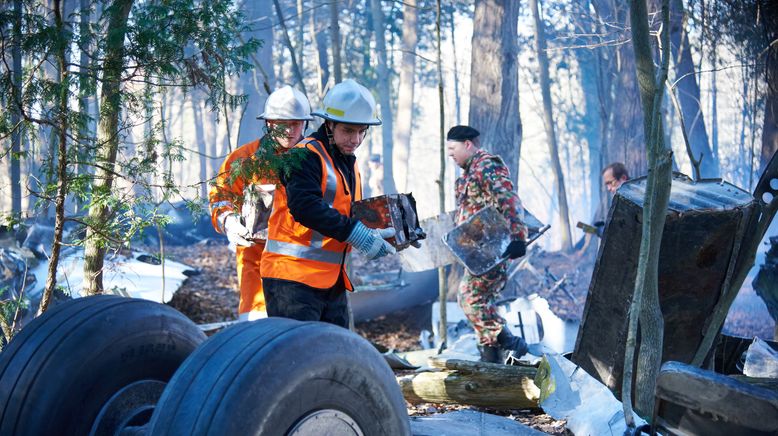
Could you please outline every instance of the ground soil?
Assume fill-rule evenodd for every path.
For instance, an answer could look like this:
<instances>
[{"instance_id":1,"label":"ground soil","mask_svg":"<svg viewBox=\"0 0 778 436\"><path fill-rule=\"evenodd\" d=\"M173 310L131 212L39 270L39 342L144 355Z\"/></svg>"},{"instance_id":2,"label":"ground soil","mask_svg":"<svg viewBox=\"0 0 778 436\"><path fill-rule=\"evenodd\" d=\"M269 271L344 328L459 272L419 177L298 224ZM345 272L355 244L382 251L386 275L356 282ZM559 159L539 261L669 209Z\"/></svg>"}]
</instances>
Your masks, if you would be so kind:
<instances>
[{"instance_id":1,"label":"ground soil","mask_svg":"<svg viewBox=\"0 0 778 436\"><path fill-rule=\"evenodd\" d=\"M183 247L166 247L166 255L170 258L198 268L199 274L189 278L178 291L169 304L200 324L234 320L238 303L237 283L234 253L223 243L210 240L193 246ZM535 293L548 300L551 310L563 319L576 320L581 319L596 252L569 255L555 252L547 252L536 249L529 254L532 268L519 269L503 292L505 297L523 296ZM374 320L355 324L355 332L381 347L398 351L407 351L419 349L419 339L422 329L431 330L429 305L382 316ZM427 404L408 405L408 413L412 416L422 416L469 408L505 416L550 434L569 434L562 421L557 421L538 410L518 410L498 411L459 405ZM751 336L761 328L747 313L731 313L725 329L728 333ZM380 273L397 267L392 259L372 264L370 274ZM355 259L353 267L357 270L362 270L368 266ZM450 283L455 283L457 279L454 273ZM356 278L356 283L360 284L360 278ZM450 294L453 298L455 286Z\"/></svg>"},{"instance_id":2,"label":"ground soil","mask_svg":"<svg viewBox=\"0 0 778 436\"><path fill-rule=\"evenodd\" d=\"M238 303L237 282L234 255L225 244L210 242L187 247L166 247L166 256L171 259L185 263L198 269L200 273L189 278L176 293L169 304L189 317L195 322L200 324L234 320ZM358 323L354 326L356 332L370 341L384 347L398 351L409 351L419 348L419 336L423 328L429 329L429 309L423 307L387 315L367 322ZM426 403L415 405L407 403L409 416L424 416L464 409L471 409L508 417L545 433L556 435L572 434L564 428L564 421L556 420L538 410L496 410L459 405L451 405Z\"/></svg>"}]
</instances>

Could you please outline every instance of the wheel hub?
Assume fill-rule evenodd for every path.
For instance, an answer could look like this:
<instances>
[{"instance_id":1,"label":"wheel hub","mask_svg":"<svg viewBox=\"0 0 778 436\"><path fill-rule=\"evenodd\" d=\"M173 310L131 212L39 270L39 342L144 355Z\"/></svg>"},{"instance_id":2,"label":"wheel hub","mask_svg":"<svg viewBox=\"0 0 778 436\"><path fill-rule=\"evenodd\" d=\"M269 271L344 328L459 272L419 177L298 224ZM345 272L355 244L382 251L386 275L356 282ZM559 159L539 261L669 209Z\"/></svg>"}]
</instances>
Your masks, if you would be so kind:
<instances>
[{"instance_id":1,"label":"wheel hub","mask_svg":"<svg viewBox=\"0 0 778 436\"><path fill-rule=\"evenodd\" d=\"M295 426L288 432L287 436L311 436L315 435L320 436L330 435L357 436L365 436L357 423L347 414L341 411L333 409L324 409L310 413L299 420Z\"/></svg>"},{"instance_id":2,"label":"wheel hub","mask_svg":"<svg viewBox=\"0 0 778 436\"><path fill-rule=\"evenodd\" d=\"M94 422L89 436L113 435L117 436L123 434L124 430L133 427L141 427L149 422L155 406L162 394L167 383L155 380L141 380L130 384L117 391L104 405Z\"/></svg>"}]
</instances>

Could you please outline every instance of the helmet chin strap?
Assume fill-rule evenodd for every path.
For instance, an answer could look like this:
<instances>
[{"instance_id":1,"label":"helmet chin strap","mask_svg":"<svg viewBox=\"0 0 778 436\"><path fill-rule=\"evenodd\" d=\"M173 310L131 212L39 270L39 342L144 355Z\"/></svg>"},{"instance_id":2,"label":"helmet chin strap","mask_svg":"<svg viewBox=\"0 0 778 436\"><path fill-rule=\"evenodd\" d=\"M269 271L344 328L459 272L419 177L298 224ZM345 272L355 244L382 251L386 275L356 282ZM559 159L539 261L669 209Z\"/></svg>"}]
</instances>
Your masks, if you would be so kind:
<instances>
[{"instance_id":1,"label":"helmet chin strap","mask_svg":"<svg viewBox=\"0 0 778 436\"><path fill-rule=\"evenodd\" d=\"M333 131L330 128L329 124L330 122L335 123L331 121L325 121L325 130L327 135L328 141L331 145L335 146L335 143Z\"/></svg>"}]
</instances>

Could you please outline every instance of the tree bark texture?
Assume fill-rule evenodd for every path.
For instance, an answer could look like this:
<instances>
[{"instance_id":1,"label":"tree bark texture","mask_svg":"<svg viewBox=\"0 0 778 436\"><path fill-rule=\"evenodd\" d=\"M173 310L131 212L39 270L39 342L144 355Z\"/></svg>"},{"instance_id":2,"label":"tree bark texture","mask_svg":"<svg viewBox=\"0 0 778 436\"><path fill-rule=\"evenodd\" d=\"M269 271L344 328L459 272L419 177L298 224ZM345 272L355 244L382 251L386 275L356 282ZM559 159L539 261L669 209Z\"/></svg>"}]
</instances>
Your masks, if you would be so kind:
<instances>
[{"instance_id":1,"label":"tree bark texture","mask_svg":"<svg viewBox=\"0 0 778 436\"><path fill-rule=\"evenodd\" d=\"M93 107L96 96L93 93L87 92L90 83L89 72L95 62L92 58L94 50L94 45L91 37L80 44L81 48L79 62L79 87L78 110L83 122L78 127L78 144L77 146L79 150L89 150L93 148L94 126L91 120L94 113ZM80 0L79 4L80 10L79 30L83 38L90 34L89 29L91 22L90 0ZM78 174L87 173L89 170L86 165L76 164L76 168L75 172ZM75 198L79 214L83 206L83 201L79 198Z\"/></svg>"},{"instance_id":2,"label":"tree bark texture","mask_svg":"<svg viewBox=\"0 0 778 436\"><path fill-rule=\"evenodd\" d=\"M449 25L450 36L452 45L453 67L454 90L456 121L455 119L457 125L461 124L461 110L460 83L458 65L458 57L456 48L455 29L454 10L453 7L448 17L447 21Z\"/></svg>"},{"instance_id":3,"label":"tree bark texture","mask_svg":"<svg viewBox=\"0 0 778 436\"><path fill-rule=\"evenodd\" d=\"M711 147L712 155L719 165L719 171L721 171L721 163L719 147L718 98L718 78L717 74L718 62L718 58L716 48L719 44L719 36L718 32L714 32L711 53L711 64L715 67L711 73L711 81L710 85L711 91L711 109L710 113L711 129ZM743 96L748 95L744 93Z\"/></svg>"},{"instance_id":4,"label":"tree bark texture","mask_svg":"<svg viewBox=\"0 0 778 436\"><path fill-rule=\"evenodd\" d=\"M445 186L446 152L444 130L445 132L445 111L443 87L441 21L442 21L441 0L436 0L436 61L438 85L439 109L439 177L437 181L438 185L439 203L439 213L444 214L446 210L445 201ZM442 265L438 270L439 329L440 335L440 342L444 349L447 345L447 306L448 284L446 280L446 269Z\"/></svg>"},{"instance_id":5,"label":"tree bark texture","mask_svg":"<svg viewBox=\"0 0 778 436\"><path fill-rule=\"evenodd\" d=\"M719 163L717 157L713 154L710 146L700 99L700 89L698 84L695 66L692 57L688 34L685 27L685 15L684 6L681 0L672 0L670 30L670 38L675 70L676 88L690 146L695 159L699 160L701 155L700 169L702 178L719 178Z\"/></svg>"},{"instance_id":6,"label":"tree bark texture","mask_svg":"<svg viewBox=\"0 0 778 436\"><path fill-rule=\"evenodd\" d=\"M396 123L394 134L393 162L395 183L401 192L406 192L408 180L409 159L411 152L411 135L413 124L413 116L416 61L416 46L418 41L417 28L417 11L416 0L406 0L403 6L403 30L401 46L402 50L398 96Z\"/></svg>"},{"instance_id":7,"label":"tree bark texture","mask_svg":"<svg viewBox=\"0 0 778 436\"><path fill-rule=\"evenodd\" d=\"M608 84L601 77L601 71L604 64L602 60L605 48L596 50L573 50L572 54L575 58L580 72L579 78L581 87L584 91L583 128L589 158L588 163L589 198L592 216L596 215L602 197L605 193L601 179L603 143L604 138L602 126L607 123L607 109L602 99L606 95ZM581 5L578 5L574 11L579 18L575 21L576 30L582 34L593 34L598 31L595 21L596 17ZM576 44L583 45L587 43L585 38L576 39ZM601 216L605 216L604 212Z\"/></svg>"},{"instance_id":8,"label":"tree bark texture","mask_svg":"<svg viewBox=\"0 0 778 436\"><path fill-rule=\"evenodd\" d=\"M11 114L11 123L14 129L11 138L11 155L9 160L10 166L11 198L11 211L15 214L21 214L22 209L21 206L21 167L20 156L22 135L20 109L18 105L21 105L22 58L21 49L21 36L22 28L21 24L23 9L21 0L14 0L13 5L12 53L12 66L13 70L12 74L13 90L12 102L10 106Z\"/></svg>"},{"instance_id":9,"label":"tree bark texture","mask_svg":"<svg viewBox=\"0 0 778 436\"><path fill-rule=\"evenodd\" d=\"M37 313L37 317L44 313L48 307L49 303L57 284L57 270L63 234L65 214L65 202L68 189L67 158L68 103L69 91L68 93L69 72L67 67L66 54L67 48L70 42L64 31L62 0L54 0L53 5L56 29L58 34L57 45L55 49L55 56L58 63L59 76L58 80L60 88L58 98L56 116L57 147L58 147L56 172L57 178L57 187L55 197L55 220L54 233L47 273L47 278Z\"/></svg>"},{"instance_id":10,"label":"tree bark texture","mask_svg":"<svg viewBox=\"0 0 778 436\"><path fill-rule=\"evenodd\" d=\"M540 83L543 103L543 116L549 150L549 158L551 162L552 171L555 179L556 194L559 205L557 209L561 227L561 235L562 250L568 252L572 251L572 238L569 217L569 209L566 195L565 180L560 161L553 111L553 105L550 88L549 63L546 47L544 24L540 14L539 0L530 0L529 2L535 25L535 40L538 59Z\"/></svg>"},{"instance_id":11,"label":"tree bark texture","mask_svg":"<svg viewBox=\"0 0 778 436\"><path fill-rule=\"evenodd\" d=\"M296 24L295 41L296 55L299 63L299 67L304 77L305 69L304 31L304 26L305 22L304 17L305 13L303 0L297 0L297 9Z\"/></svg>"},{"instance_id":12,"label":"tree bark texture","mask_svg":"<svg viewBox=\"0 0 778 436\"><path fill-rule=\"evenodd\" d=\"M200 183L200 196L204 201L208 201L209 178L209 174L208 170L210 166L211 161L207 151L207 141L202 123L196 121L195 126L195 140L198 148ZM195 119L199 120L203 119L203 112L201 105L201 100L190 93L190 100L192 108L192 112Z\"/></svg>"},{"instance_id":13,"label":"tree bark texture","mask_svg":"<svg viewBox=\"0 0 778 436\"><path fill-rule=\"evenodd\" d=\"M330 34L331 40L330 45L332 50L333 66L332 64L334 81L335 84L342 82L341 41L339 23L339 0L333 0L330 4Z\"/></svg>"},{"instance_id":14,"label":"tree bark texture","mask_svg":"<svg viewBox=\"0 0 778 436\"><path fill-rule=\"evenodd\" d=\"M284 16L280 5L279 0L273 0L277 16L282 29L282 34L284 38L284 42L289 52L293 73L300 90L307 95L303 78L303 73L299 64L298 65L297 57L294 46L292 44L291 40Z\"/></svg>"},{"instance_id":15,"label":"tree bark texture","mask_svg":"<svg viewBox=\"0 0 778 436\"><path fill-rule=\"evenodd\" d=\"M254 140L262 135L263 122L255 118L263 112L264 105L267 95L264 90L258 87L251 72L245 72L236 79L235 85L238 93L247 95L248 99L242 111L245 113L238 132L237 145L239 146ZM253 1L249 0L243 0L240 7L247 20L257 24L251 28L257 29L244 34L245 39L252 37L264 42L256 54L255 60L259 65L272 66L273 47L272 6L270 0ZM275 70L271 67L264 69L268 84L271 88L270 93L275 87ZM213 157L219 153L212 153Z\"/></svg>"},{"instance_id":16,"label":"tree bark texture","mask_svg":"<svg viewBox=\"0 0 778 436\"><path fill-rule=\"evenodd\" d=\"M319 20L314 19L315 13L310 14L310 25L316 49L318 62L317 63L317 90L319 99L324 98L325 90L330 75L329 68L329 60L327 52L327 45L328 33L325 28L324 23Z\"/></svg>"},{"instance_id":17,"label":"tree bark texture","mask_svg":"<svg viewBox=\"0 0 778 436\"><path fill-rule=\"evenodd\" d=\"M416 404L425 402L442 403L453 403L505 409L530 408L538 407L540 391L534 382L537 368L526 366L510 366L477 362L449 360L447 361L432 361L432 366L445 369L438 372L424 372L399 378L398 380L405 398L409 403Z\"/></svg>"},{"instance_id":18,"label":"tree bark texture","mask_svg":"<svg viewBox=\"0 0 778 436\"><path fill-rule=\"evenodd\" d=\"M760 160L760 173L765 169L772 156L778 149L778 24L778 3L766 1L761 8L763 16L763 25L769 46L766 51L765 68L766 86L765 105Z\"/></svg>"},{"instance_id":19,"label":"tree bark texture","mask_svg":"<svg viewBox=\"0 0 778 436\"><path fill-rule=\"evenodd\" d=\"M106 32L107 36L102 80L100 116L98 124L97 149L96 159L97 167L92 185L92 193L93 203L90 207L88 217L89 224L86 234L84 260L84 289L87 295L103 293L103 267L106 250L106 239L100 229L108 219L111 213L110 207L105 201L110 197L114 179L114 169L119 143L118 127L121 108L121 95L120 91L124 61L124 42L129 13L133 4L133 0L115 0L106 11L109 15Z\"/></svg>"},{"instance_id":20,"label":"tree bark texture","mask_svg":"<svg viewBox=\"0 0 778 436\"><path fill-rule=\"evenodd\" d=\"M486 149L503 158L511 173L511 178L516 187L518 179L522 129L519 108L517 27L520 1L476 0L473 27L470 90L470 108L468 124L481 132L480 141Z\"/></svg>"},{"instance_id":21,"label":"tree bark texture","mask_svg":"<svg viewBox=\"0 0 778 436\"><path fill-rule=\"evenodd\" d=\"M371 10L374 23L374 31L376 46L377 84L382 123L381 129L384 176L383 184L384 194L393 194L397 192L395 184L393 165L393 142L392 138L393 132L393 126L391 100L391 79L387 65L386 36L386 29L381 0L371 0Z\"/></svg>"},{"instance_id":22,"label":"tree bark texture","mask_svg":"<svg viewBox=\"0 0 778 436\"><path fill-rule=\"evenodd\" d=\"M610 67L605 73L612 82L610 100L611 121L608 129L607 148L604 160L605 165L615 162L623 162L627 167L632 177L645 174L647 169L644 149L645 139L642 122L642 113L638 87L635 75L635 55L629 44L622 44L611 50ZM607 23L606 29L621 28L629 29L628 3L610 0L593 0L592 4L603 21ZM624 41L629 41L630 35L626 32L619 38Z\"/></svg>"},{"instance_id":23,"label":"tree bark texture","mask_svg":"<svg viewBox=\"0 0 778 436\"><path fill-rule=\"evenodd\" d=\"M603 168L612 162L609 156L610 142L614 115L613 114L614 89L615 83L612 71L612 65L616 56L616 48L605 48L595 51L596 59L596 75L598 108L600 124L599 139L599 162L591 164L597 168L592 170L592 177L596 178L593 185L599 187L599 203L596 210L599 210L599 216L607 217L609 194L601 180L601 172ZM597 21L594 27L595 32L605 32L605 27L596 7L595 16Z\"/></svg>"},{"instance_id":24,"label":"tree bark texture","mask_svg":"<svg viewBox=\"0 0 778 436\"><path fill-rule=\"evenodd\" d=\"M649 39L648 17L645 0L631 0L630 5L630 20L632 27L632 38L635 55L637 76L644 116L643 126L648 138L646 149L649 168L643 213L642 234L633 301L630 311L630 321L625 361L623 399L627 406L631 402L632 361L631 357L637 334L637 321L635 317L639 315L641 338L637 370L636 408L642 416L649 417L653 412L655 386L661 363L664 326L658 295L658 273L660 248L672 181L672 152L665 146L661 114L662 98L669 60L669 35L663 34L663 48L662 71L657 79ZM669 9L668 0L664 0L662 17L665 29L669 20Z\"/></svg>"}]
</instances>

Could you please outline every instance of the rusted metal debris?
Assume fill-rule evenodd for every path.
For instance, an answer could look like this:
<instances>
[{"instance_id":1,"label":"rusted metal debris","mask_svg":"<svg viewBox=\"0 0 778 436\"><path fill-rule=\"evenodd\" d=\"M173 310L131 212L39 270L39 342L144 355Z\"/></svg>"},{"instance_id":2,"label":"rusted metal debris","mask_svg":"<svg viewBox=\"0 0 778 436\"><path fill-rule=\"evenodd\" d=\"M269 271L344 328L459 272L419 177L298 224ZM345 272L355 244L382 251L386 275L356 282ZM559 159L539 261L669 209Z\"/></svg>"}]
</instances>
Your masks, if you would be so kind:
<instances>
[{"instance_id":1,"label":"rusted metal debris","mask_svg":"<svg viewBox=\"0 0 778 436\"><path fill-rule=\"evenodd\" d=\"M444 241L458 259L468 270L472 275L481 275L504 261L502 254L510 243L510 231L508 222L496 209L489 207L476 213L465 222L457 226L444 236Z\"/></svg>"},{"instance_id":2,"label":"rusted metal debris","mask_svg":"<svg viewBox=\"0 0 778 436\"><path fill-rule=\"evenodd\" d=\"M660 431L665 430L673 434L775 435L778 431L778 393L768 389L739 381L733 378L674 361L663 363L657 382L656 395L658 400L653 421Z\"/></svg>"},{"instance_id":3,"label":"rusted metal debris","mask_svg":"<svg viewBox=\"0 0 778 436\"><path fill-rule=\"evenodd\" d=\"M271 184L259 185L251 184L244 189L243 204L241 208L241 215L245 222L245 226L252 232L251 240L263 240L267 239L267 231L269 218L272 210L275 186Z\"/></svg>"},{"instance_id":4,"label":"rusted metal debris","mask_svg":"<svg viewBox=\"0 0 778 436\"><path fill-rule=\"evenodd\" d=\"M452 252L459 262L463 264L472 275L480 275L488 271L506 260L502 255L511 241L511 233L509 225L504 216L493 207L487 207L477 212L467 220L455 227L443 237L444 243ZM527 244L529 245L551 227L543 224L530 213L525 211L524 221L529 231Z\"/></svg>"},{"instance_id":5,"label":"rusted metal debris","mask_svg":"<svg viewBox=\"0 0 778 436\"><path fill-rule=\"evenodd\" d=\"M410 194L391 194L368 198L355 202L352 208L352 215L368 227L373 228L395 228L396 236L387 240L399 251L409 247L413 242L425 239L426 235L424 231L420 226L416 209L416 203L414 197Z\"/></svg>"},{"instance_id":6,"label":"rusted metal debris","mask_svg":"<svg viewBox=\"0 0 778 436\"><path fill-rule=\"evenodd\" d=\"M701 344L710 314L714 311L724 289L728 287L735 268L748 255L739 249L744 235L755 231L758 216L756 200L748 192L720 180L693 181L681 174L673 178L671 196L661 246L659 265L659 299L665 322L662 361L671 360L690 363ZM614 198L598 255L572 360L608 386L620 397L629 307L633 292L641 239L642 207L647 178L639 178L624 184Z\"/></svg>"}]
</instances>

